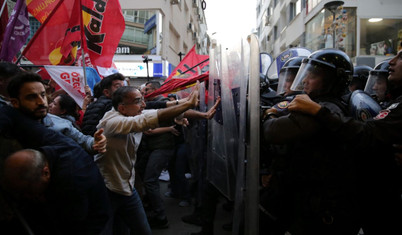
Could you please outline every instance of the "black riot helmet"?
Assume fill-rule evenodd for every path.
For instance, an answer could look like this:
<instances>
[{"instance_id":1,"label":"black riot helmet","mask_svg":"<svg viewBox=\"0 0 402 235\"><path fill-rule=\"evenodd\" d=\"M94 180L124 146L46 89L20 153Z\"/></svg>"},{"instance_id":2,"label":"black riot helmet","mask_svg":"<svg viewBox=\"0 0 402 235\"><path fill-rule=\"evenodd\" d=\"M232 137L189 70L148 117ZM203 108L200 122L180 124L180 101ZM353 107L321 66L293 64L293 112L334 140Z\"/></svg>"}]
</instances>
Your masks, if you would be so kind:
<instances>
[{"instance_id":1,"label":"black riot helmet","mask_svg":"<svg viewBox=\"0 0 402 235\"><path fill-rule=\"evenodd\" d=\"M290 86L291 86L302 63L302 60L308 56L299 56L297 57L293 57L286 61L286 62L280 70L278 83L277 92L278 95L285 95L283 96L289 95L292 91L290 90Z\"/></svg>"},{"instance_id":2,"label":"black riot helmet","mask_svg":"<svg viewBox=\"0 0 402 235\"><path fill-rule=\"evenodd\" d=\"M268 89L270 86L270 84L267 76L261 73L260 74L260 92L261 94L268 90Z\"/></svg>"},{"instance_id":3,"label":"black riot helmet","mask_svg":"<svg viewBox=\"0 0 402 235\"><path fill-rule=\"evenodd\" d=\"M353 77L352 80L349 85L349 90L352 92L356 90L364 90L366 84L368 79L369 73L372 69L370 66L364 65L359 65L354 67Z\"/></svg>"},{"instance_id":4,"label":"black riot helmet","mask_svg":"<svg viewBox=\"0 0 402 235\"><path fill-rule=\"evenodd\" d=\"M352 77L353 71L353 65L348 55L344 52L340 50L329 48L323 49L313 52L309 57L302 60L302 64L291 87L291 90L296 91L303 91L313 98L322 96L339 97L344 93ZM321 78L320 86L314 86L308 81L317 81Z\"/></svg>"},{"instance_id":5,"label":"black riot helmet","mask_svg":"<svg viewBox=\"0 0 402 235\"><path fill-rule=\"evenodd\" d=\"M364 91L373 97L379 102L382 102L387 100L389 96L389 86L388 82L389 70L388 72L389 67L389 63L390 59L388 59L381 62L374 67L369 73L369 75Z\"/></svg>"}]
</instances>

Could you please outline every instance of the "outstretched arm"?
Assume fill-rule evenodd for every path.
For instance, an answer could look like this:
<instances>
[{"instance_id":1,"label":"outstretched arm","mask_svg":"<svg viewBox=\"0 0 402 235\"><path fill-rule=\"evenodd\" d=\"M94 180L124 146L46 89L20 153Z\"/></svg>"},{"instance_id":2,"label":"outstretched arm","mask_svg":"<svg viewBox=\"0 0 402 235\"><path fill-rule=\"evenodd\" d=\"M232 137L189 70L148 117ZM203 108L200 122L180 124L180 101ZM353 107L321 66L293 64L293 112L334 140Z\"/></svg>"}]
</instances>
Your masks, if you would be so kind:
<instances>
[{"instance_id":1,"label":"outstretched arm","mask_svg":"<svg viewBox=\"0 0 402 235\"><path fill-rule=\"evenodd\" d=\"M184 115L185 118L194 119L208 119L208 120L213 118L216 112L216 110L220 102L221 102L221 98L219 97L218 97L213 107L212 107L206 112L202 112L195 110L191 109L185 112Z\"/></svg>"},{"instance_id":2,"label":"outstretched arm","mask_svg":"<svg viewBox=\"0 0 402 235\"><path fill-rule=\"evenodd\" d=\"M198 80L194 90L193 91L184 103L173 106L163 109L159 109L157 115L158 113L158 117L159 123L166 121L172 120L177 116L186 111L197 106L198 106L199 100L199 83Z\"/></svg>"}]
</instances>

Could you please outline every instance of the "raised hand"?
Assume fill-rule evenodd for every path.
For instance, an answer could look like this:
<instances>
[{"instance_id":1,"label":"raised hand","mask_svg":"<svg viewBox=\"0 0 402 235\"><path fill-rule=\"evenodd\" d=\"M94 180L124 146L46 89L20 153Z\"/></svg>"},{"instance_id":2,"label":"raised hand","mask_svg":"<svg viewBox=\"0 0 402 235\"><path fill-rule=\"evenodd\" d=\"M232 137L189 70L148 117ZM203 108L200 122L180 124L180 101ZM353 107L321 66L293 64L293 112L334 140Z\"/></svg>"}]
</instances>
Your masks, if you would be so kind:
<instances>
[{"instance_id":1,"label":"raised hand","mask_svg":"<svg viewBox=\"0 0 402 235\"><path fill-rule=\"evenodd\" d=\"M216 112L217 107L221 101L221 97L219 96L218 96L214 105L215 106L212 106L206 113L206 117L204 118L208 119L212 119L214 116Z\"/></svg>"}]
</instances>

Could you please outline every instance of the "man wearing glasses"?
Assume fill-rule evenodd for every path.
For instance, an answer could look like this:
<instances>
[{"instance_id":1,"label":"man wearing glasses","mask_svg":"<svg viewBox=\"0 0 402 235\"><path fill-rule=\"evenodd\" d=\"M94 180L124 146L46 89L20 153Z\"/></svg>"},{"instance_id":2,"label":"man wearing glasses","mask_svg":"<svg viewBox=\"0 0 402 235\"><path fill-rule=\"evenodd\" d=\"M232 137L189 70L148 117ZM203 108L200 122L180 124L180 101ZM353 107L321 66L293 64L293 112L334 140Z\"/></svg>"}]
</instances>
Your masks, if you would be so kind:
<instances>
[{"instance_id":1,"label":"man wearing glasses","mask_svg":"<svg viewBox=\"0 0 402 235\"><path fill-rule=\"evenodd\" d=\"M99 154L95 156L95 160L104 178L112 205L114 215L118 215L131 231L135 231L138 234L151 234L151 230L140 198L134 187L135 173L134 167L136 159L136 153L142 136L142 132L152 128L158 127L160 123L170 120L179 115L183 112L194 107L198 104L198 95L199 83L195 90L184 103L164 109L152 110L144 110L146 105L142 96L139 90L133 87L122 87L116 90L112 98L113 109L106 113L97 126L98 129L104 128L104 134L108 140L108 145L105 153ZM110 234L113 227L113 218L109 223Z\"/></svg>"}]
</instances>

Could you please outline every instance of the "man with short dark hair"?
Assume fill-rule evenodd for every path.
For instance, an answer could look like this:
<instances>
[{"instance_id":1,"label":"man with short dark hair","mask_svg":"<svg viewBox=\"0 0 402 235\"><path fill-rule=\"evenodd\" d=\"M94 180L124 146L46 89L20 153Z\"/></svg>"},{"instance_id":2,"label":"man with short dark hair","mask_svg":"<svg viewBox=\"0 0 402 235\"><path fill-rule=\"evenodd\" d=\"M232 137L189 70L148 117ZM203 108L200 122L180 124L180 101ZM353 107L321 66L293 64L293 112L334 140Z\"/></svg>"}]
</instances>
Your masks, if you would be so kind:
<instances>
[{"instance_id":1,"label":"man with short dark hair","mask_svg":"<svg viewBox=\"0 0 402 235\"><path fill-rule=\"evenodd\" d=\"M71 122L52 114L48 114L48 106L45 88L42 82L42 78L38 74L29 72L24 72L15 76L10 82L7 88L12 106L20 111L25 115L43 124L49 128L62 133L71 138L83 147L88 152L92 154L105 151L106 140L101 130L95 133L94 132L94 137L82 134L79 130L74 127Z\"/></svg>"},{"instance_id":2,"label":"man with short dark hair","mask_svg":"<svg viewBox=\"0 0 402 235\"><path fill-rule=\"evenodd\" d=\"M195 91L186 102L165 109L153 110L144 110L145 106L144 100L139 90L133 87L122 87L116 90L112 99L113 109L105 114L99 123L98 128L103 128L108 139L108 144L106 152L96 155L95 160L104 178L112 203L114 213L120 215L120 217L131 230L139 234L152 234L141 202L138 193L134 187L136 154L142 136L142 132L152 128L158 127L160 123L170 120L187 110L194 107L198 104L198 85ZM110 229L112 224L110 220Z\"/></svg>"},{"instance_id":3,"label":"man with short dark hair","mask_svg":"<svg viewBox=\"0 0 402 235\"><path fill-rule=\"evenodd\" d=\"M6 104L8 104L8 97L7 90L6 90L11 77L21 72L21 71L17 65L7 62L0 62L0 107Z\"/></svg>"},{"instance_id":4,"label":"man with short dark hair","mask_svg":"<svg viewBox=\"0 0 402 235\"><path fill-rule=\"evenodd\" d=\"M124 81L125 79L123 75L119 73L115 73L106 77L102 79L99 86L102 94L96 101L91 103L87 108L84 115L83 120L82 127L82 131L84 134L93 136L96 131L96 127L102 118L105 113L112 109L112 105L112 101L111 101L113 93L120 87L124 86Z\"/></svg>"}]
</instances>

